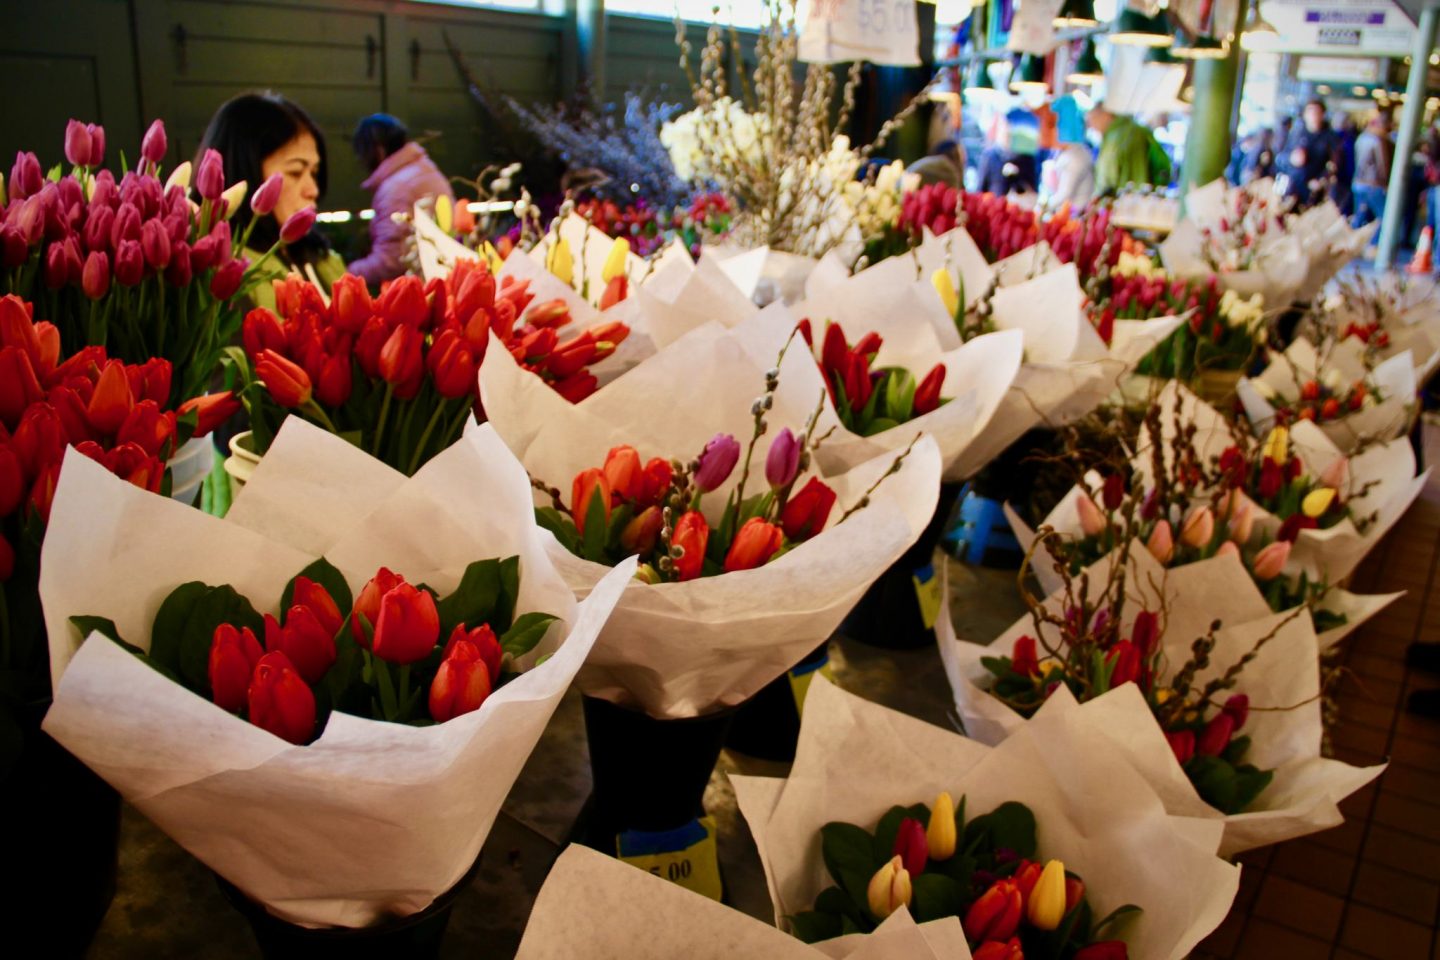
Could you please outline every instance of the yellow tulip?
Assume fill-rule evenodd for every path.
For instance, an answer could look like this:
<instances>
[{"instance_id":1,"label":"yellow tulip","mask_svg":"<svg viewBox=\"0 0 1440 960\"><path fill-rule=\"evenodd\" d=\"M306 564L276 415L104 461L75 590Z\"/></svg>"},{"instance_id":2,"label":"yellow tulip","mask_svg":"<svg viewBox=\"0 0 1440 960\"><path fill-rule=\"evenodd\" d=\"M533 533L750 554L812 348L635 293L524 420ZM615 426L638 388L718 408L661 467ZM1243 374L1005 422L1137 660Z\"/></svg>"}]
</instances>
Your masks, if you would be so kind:
<instances>
[{"instance_id":1,"label":"yellow tulip","mask_svg":"<svg viewBox=\"0 0 1440 960\"><path fill-rule=\"evenodd\" d=\"M437 196L434 201L434 209L435 221L440 230L447 234L451 233L453 222L453 206L449 197L443 194Z\"/></svg>"},{"instance_id":2,"label":"yellow tulip","mask_svg":"<svg viewBox=\"0 0 1440 960\"><path fill-rule=\"evenodd\" d=\"M503 265L503 260L494 246L486 239L483 246L483 254L493 275L498 275Z\"/></svg>"},{"instance_id":3,"label":"yellow tulip","mask_svg":"<svg viewBox=\"0 0 1440 960\"><path fill-rule=\"evenodd\" d=\"M222 193L222 199L225 205L222 219L229 220L237 212L247 193L247 182L242 180L233 184Z\"/></svg>"},{"instance_id":4,"label":"yellow tulip","mask_svg":"<svg viewBox=\"0 0 1440 960\"><path fill-rule=\"evenodd\" d=\"M1273 460L1278 464L1284 464L1288 458L1288 432L1286 428L1277 426L1270 431L1264 443L1263 455Z\"/></svg>"},{"instance_id":5,"label":"yellow tulip","mask_svg":"<svg viewBox=\"0 0 1440 960\"><path fill-rule=\"evenodd\" d=\"M870 910L877 919L883 920L902 906L908 906L912 896L912 886L909 874L904 867L900 856L896 855L875 873L867 887L867 899Z\"/></svg>"},{"instance_id":6,"label":"yellow tulip","mask_svg":"<svg viewBox=\"0 0 1440 960\"><path fill-rule=\"evenodd\" d=\"M567 286L573 286L573 258L567 242L563 238L557 237L548 254L546 264L547 269L563 283Z\"/></svg>"},{"instance_id":7,"label":"yellow tulip","mask_svg":"<svg viewBox=\"0 0 1440 960\"><path fill-rule=\"evenodd\" d=\"M954 804L949 792L941 792L934 803L926 833L929 859L937 861L948 860L955 852L957 841L957 833Z\"/></svg>"},{"instance_id":8,"label":"yellow tulip","mask_svg":"<svg viewBox=\"0 0 1440 960\"><path fill-rule=\"evenodd\" d=\"M621 237L614 240L603 266L602 278L607 284L617 277L625 275L628 257L630 252L630 245L627 239Z\"/></svg>"},{"instance_id":9,"label":"yellow tulip","mask_svg":"<svg viewBox=\"0 0 1440 960\"><path fill-rule=\"evenodd\" d=\"M1328 510L1336 496L1336 492L1333 488L1326 487L1315 489L1306 495L1302 502L1302 510L1307 517L1318 518Z\"/></svg>"},{"instance_id":10,"label":"yellow tulip","mask_svg":"<svg viewBox=\"0 0 1440 960\"><path fill-rule=\"evenodd\" d=\"M1029 897L1027 915L1030 923L1038 929L1049 931L1057 928L1065 915L1066 897L1064 865L1059 860L1050 860L1046 864Z\"/></svg>"},{"instance_id":11,"label":"yellow tulip","mask_svg":"<svg viewBox=\"0 0 1440 960\"><path fill-rule=\"evenodd\" d=\"M939 295L948 314L952 317L958 316L960 307L958 294L949 270L940 267L932 275L931 281L934 288Z\"/></svg>"}]
</instances>

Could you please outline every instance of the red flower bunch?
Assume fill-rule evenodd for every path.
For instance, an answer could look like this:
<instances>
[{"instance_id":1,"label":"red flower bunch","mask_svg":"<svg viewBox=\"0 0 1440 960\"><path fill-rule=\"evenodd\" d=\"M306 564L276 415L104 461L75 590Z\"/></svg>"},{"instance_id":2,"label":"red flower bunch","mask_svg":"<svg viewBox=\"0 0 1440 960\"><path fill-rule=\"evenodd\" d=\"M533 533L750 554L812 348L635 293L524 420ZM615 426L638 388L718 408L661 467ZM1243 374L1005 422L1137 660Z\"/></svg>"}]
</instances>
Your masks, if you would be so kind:
<instances>
[{"instance_id":1,"label":"red flower bunch","mask_svg":"<svg viewBox=\"0 0 1440 960\"><path fill-rule=\"evenodd\" d=\"M413 275L392 280L372 299L362 279L348 274L336 281L329 304L314 286L297 277L276 282L278 315L263 307L250 311L243 323L244 352L230 351L241 373L259 452L266 450L281 417L290 409L302 413L333 432L359 434L361 448L409 474L455 439L478 404L477 371L494 332L521 365L540 376L574 403L595 390L598 381L585 367L611 353L629 329L612 321L561 342L557 330L571 322L568 310L560 299L533 306L527 281L507 281L498 288L486 265L477 261L461 261L448 277L426 283Z\"/></svg>"},{"instance_id":2,"label":"red flower bunch","mask_svg":"<svg viewBox=\"0 0 1440 960\"><path fill-rule=\"evenodd\" d=\"M1390 345L1390 335L1384 330L1380 321L1377 320L1367 324L1355 322L1348 323L1341 335L1341 339L1353 337L1365 344L1380 349L1384 349Z\"/></svg>"},{"instance_id":3,"label":"red flower bunch","mask_svg":"<svg viewBox=\"0 0 1440 960\"><path fill-rule=\"evenodd\" d=\"M1277 402L1275 412L1276 422L1285 427L1299 420L1322 422L1334 420L1361 409L1372 393L1363 378L1355 381L1344 392L1335 390L1318 380L1310 379L1300 384L1299 398L1292 402Z\"/></svg>"},{"instance_id":4,"label":"red flower bunch","mask_svg":"<svg viewBox=\"0 0 1440 960\"><path fill-rule=\"evenodd\" d=\"M663 243L664 239L656 212L642 199L623 207L612 200L588 199L576 204L574 213L611 238L624 238L632 244L635 253L642 257L649 256Z\"/></svg>"},{"instance_id":5,"label":"red flower bunch","mask_svg":"<svg viewBox=\"0 0 1440 960\"><path fill-rule=\"evenodd\" d=\"M848 430L863 436L871 436L933 411L947 401L940 396L947 370L943 364L935 364L918 384L910 371L898 367L870 368L882 344L881 336L871 331L851 346L837 323L827 323L820 357L818 362L833 404L842 422ZM807 344L814 348L811 325L807 317L797 326Z\"/></svg>"}]
</instances>

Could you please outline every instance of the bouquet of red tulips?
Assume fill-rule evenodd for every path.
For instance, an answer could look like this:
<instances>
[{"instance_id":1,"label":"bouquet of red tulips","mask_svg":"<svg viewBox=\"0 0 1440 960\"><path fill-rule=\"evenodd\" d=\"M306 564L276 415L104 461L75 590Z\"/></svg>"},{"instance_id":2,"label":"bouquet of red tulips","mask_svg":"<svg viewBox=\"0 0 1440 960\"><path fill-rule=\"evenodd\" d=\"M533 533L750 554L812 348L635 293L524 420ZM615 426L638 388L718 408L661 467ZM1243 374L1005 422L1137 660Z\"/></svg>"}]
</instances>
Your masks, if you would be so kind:
<instances>
[{"instance_id":1,"label":"bouquet of red tulips","mask_svg":"<svg viewBox=\"0 0 1440 960\"><path fill-rule=\"evenodd\" d=\"M573 403L595 390L596 380L586 367L610 354L629 329L613 321L562 341L558 331L570 322L569 310L559 300L534 305L525 280L498 285L483 262L462 260L446 278L424 282L412 276L391 280L373 300L361 278L347 275L337 281L328 304L317 288L298 277L276 282L278 315L263 307L250 311L242 327L243 350L231 347L227 353L242 385L239 394L250 412L257 453L267 450L281 419L292 411L357 443L364 450L409 475L455 440L478 407L477 372L493 333L518 362Z\"/></svg>"},{"instance_id":2,"label":"bouquet of red tulips","mask_svg":"<svg viewBox=\"0 0 1440 960\"><path fill-rule=\"evenodd\" d=\"M172 406L203 394L241 323L240 302L252 286L281 271L265 264L274 249L251 264L241 255L249 235L233 236L229 219L246 199L247 183L224 184L222 157L209 150L196 170L184 162L163 182L159 174L168 145L163 123L154 121L141 144L139 166L117 178L102 165L106 144L103 128L71 120L65 135L65 155L73 170L64 176L57 165L46 178L34 153L18 153L7 184L0 185L0 293L14 293L35 304L58 328L63 349L70 354L87 345L105 346L110 356L135 364L158 358L169 362L174 373L166 401ZM256 188L248 201L258 215L272 213L281 188L280 173ZM303 237L314 222L315 210L306 208L283 225L279 245ZM201 200L198 206L190 199L191 181Z\"/></svg>"},{"instance_id":3,"label":"bouquet of red tulips","mask_svg":"<svg viewBox=\"0 0 1440 960\"><path fill-rule=\"evenodd\" d=\"M940 396L947 370L943 363L935 364L917 384L915 376L903 367L891 366L871 370L871 366L883 342L878 333L868 333L851 346L839 324L826 322L819 365L835 409L847 431L866 437L891 429L914 418L929 413L949 400ZM801 321L799 329L807 345L813 349L813 335L808 318Z\"/></svg>"}]
</instances>

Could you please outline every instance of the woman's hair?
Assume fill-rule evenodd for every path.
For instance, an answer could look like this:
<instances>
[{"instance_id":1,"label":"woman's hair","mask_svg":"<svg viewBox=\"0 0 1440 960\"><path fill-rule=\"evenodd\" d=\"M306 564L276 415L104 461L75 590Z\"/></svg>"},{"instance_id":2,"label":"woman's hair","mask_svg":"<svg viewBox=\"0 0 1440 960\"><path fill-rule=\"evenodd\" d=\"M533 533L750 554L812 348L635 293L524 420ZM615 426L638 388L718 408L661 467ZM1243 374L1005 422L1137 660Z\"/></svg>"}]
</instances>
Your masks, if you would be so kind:
<instances>
[{"instance_id":1,"label":"woman's hair","mask_svg":"<svg viewBox=\"0 0 1440 960\"><path fill-rule=\"evenodd\" d=\"M315 179L322 199L327 187L326 145L322 132L310 116L298 105L278 93L265 91L241 94L224 103L212 117L197 152L196 166L207 149L215 149L223 156L226 184L245 180L253 192L265 179L262 172L265 159L303 132L308 132L314 138L320 163ZM329 254L329 243L314 229L306 237L287 246L284 258L294 265L314 262ZM252 249L267 250L279 239L279 224L272 214L257 221L248 243ZM233 216L232 229L238 233L248 227L253 215L248 202L243 202Z\"/></svg>"},{"instance_id":2,"label":"woman's hair","mask_svg":"<svg viewBox=\"0 0 1440 960\"><path fill-rule=\"evenodd\" d=\"M373 170L380 161L376 159L377 147L380 152L380 160L391 155L403 147L409 140L408 131L402 122L389 114L377 113L361 119L354 132L352 142L356 155Z\"/></svg>"}]
</instances>

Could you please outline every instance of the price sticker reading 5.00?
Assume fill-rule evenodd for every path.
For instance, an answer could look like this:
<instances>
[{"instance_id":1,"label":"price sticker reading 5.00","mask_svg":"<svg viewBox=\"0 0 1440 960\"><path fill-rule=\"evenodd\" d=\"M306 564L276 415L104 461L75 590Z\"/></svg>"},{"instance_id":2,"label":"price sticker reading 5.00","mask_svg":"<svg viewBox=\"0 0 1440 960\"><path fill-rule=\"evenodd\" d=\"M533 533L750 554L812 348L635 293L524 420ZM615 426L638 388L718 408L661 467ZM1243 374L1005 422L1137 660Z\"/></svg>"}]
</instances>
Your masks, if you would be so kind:
<instances>
[{"instance_id":1,"label":"price sticker reading 5.00","mask_svg":"<svg viewBox=\"0 0 1440 960\"><path fill-rule=\"evenodd\" d=\"M714 821L709 816L695 820L676 830L650 832L633 830L622 832L617 838L618 858L638 868L717 901L722 898L722 887L719 873Z\"/></svg>"},{"instance_id":2,"label":"price sticker reading 5.00","mask_svg":"<svg viewBox=\"0 0 1440 960\"><path fill-rule=\"evenodd\" d=\"M803 62L832 63L864 59L881 65L918 66L919 33L914 0L811 0L800 37L799 56Z\"/></svg>"}]
</instances>

